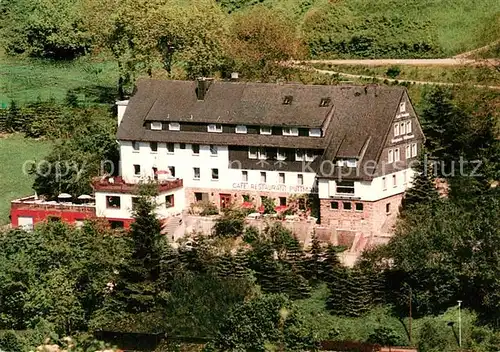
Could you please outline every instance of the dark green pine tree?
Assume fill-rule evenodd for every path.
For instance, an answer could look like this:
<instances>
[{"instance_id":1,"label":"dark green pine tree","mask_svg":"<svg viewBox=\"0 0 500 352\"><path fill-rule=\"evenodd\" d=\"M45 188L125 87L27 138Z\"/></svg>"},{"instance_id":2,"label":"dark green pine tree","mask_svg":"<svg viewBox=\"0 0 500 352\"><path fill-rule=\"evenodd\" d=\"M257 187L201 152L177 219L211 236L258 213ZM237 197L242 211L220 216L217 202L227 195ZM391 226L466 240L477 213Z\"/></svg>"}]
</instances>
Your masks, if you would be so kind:
<instances>
[{"instance_id":1,"label":"dark green pine tree","mask_svg":"<svg viewBox=\"0 0 500 352\"><path fill-rule=\"evenodd\" d=\"M350 286L349 283L349 278L348 274L347 269L339 266L340 267L332 267L329 272L327 284L329 289L329 295L326 302L327 307L333 314L338 315L347 315L348 310L347 303L347 297L350 293L348 290Z\"/></svg>"},{"instance_id":2,"label":"dark green pine tree","mask_svg":"<svg viewBox=\"0 0 500 352\"><path fill-rule=\"evenodd\" d=\"M230 253L222 253L224 254L218 256L215 261L214 269L216 275L222 278L226 278L233 275L233 268L234 264L233 257Z\"/></svg>"},{"instance_id":3,"label":"dark green pine tree","mask_svg":"<svg viewBox=\"0 0 500 352\"><path fill-rule=\"evenodd\" d=\"M192 242L188 245L183 246L179 249L180 259L185 269L191 271L199 273L205 273L214 269L212 268L216 265L215 260L210 253L209 246L207 242L207 238L201 234L197 234L192 237Z\"/></svg>"},{"instance_id":4,"label":"dark green pine tree","mask_svg":"<svg viewBox=\"0 0 500 352\"><path fill-rule=\"evenodd\" d=\"M248 256L246 251L242 249L241 249L234 255L233 260L232 275L236 278L240 279L245 278L251 276L251 272L249 268Z\"/></svg>"},{"instance_id":5,"label":"dark green pine tree","mask_svg":"<svg viewBox=\"0 0 500 352\"><path fill-rule=\"evenodd\" d=\"M288 263L289 267L299 274L303 275L305 271L306 262L305 258L305 254L300 243L296 237L294 237L287 246L286 257L286 263Z\"/></svg>"},{"instance_id":6,"label":"dark green pine tree","mask_svg":"<svg viewBox=\"0 0 500 352\"><path fill-rule=\"evenodd\" d=\"M159 285L163 291L169 291L174 280L176 276L183 272L184 267L180 259L179 252L168 244L165 244L164 249L161 256L160 263L161 268L160 275L160 281Z\"/></svg>"},{"instance_id":7,"label":"dark green pine tree","mask_svg":"<svg viewBox=\"0 0 500 352\"><path fill-rule=\"evenodd\" d=\"M280 281L282 281L282 292L288 295L292 299L300 299L309 298L311 291L311 289L307 280L300 274L294 266L290 269L285 269L280 277Z\"/></svg>"},{"instance_id":8,"label":"dark green pine tree","mask_svg":"<svg viewBox=\"0 0 500 352\"><path fill-rule=\"evenodd\" d=\"M161 256L164 245L165 238L161 233L161 224L154 211L156 207L155 198L157 191L155 185L151 184L140 185L138 201L135 205L134 216L134 221L131 226L130 235L132 253L130 259L122 265L119 271L120 276L116 287L117 299L123 304L126 311L131 313L146 312L151 311L155 305L155 300L160 289Z\"/></svg>"},{"instance_id":9,"label":"dark green pine tree","mask_svg":"<svg viewBox=\"0 0 500 352\"><path fill-rule=\"evenodd\" d=\"M385 272L372 272L368 278L370 289L371 297L371 301L372 305L384 304L386 301L386 276Z\"/></svg>"},{"instance_id":10,"label":"dark green pine tree","mask_svg":"<svg viewBox=\"0 0 500 352\"><path fill-rule=\"evenodd\" d=\"M310 249L308 250L307 257L305 260L305 266L304 275L307 280L313 285L317 284L324 276L324 262L326 259L326 255L324 250L321 244L316 235L313 235L312 239L312 243Z\"/></svg>"},{"instance_id":11,"label":"dark green pine tree","mask_svg":"<svg viewBox=\"0 0 500 352\"><path fill-rule=\"evenodd\" d=\"M338 252L337 247L333 246L334 245L329 244L326 250L325 255L325 260L322 261L322 275L321 280L328 283L334 281L337 277L337 270L342 267L338 258Z\"/></svg>"},{"instance_id":12,"label":"dark green pine tree","mask_svg":"<svg viewBox=\"0 0 500 352\"><path fill-rule=\"evenodd\" d=\"M346 301L346 315L354 317L359 317L365 314L371 307L371 296L369 280L362 271L353 270L349 272L348 279L348 287Z\"/></svg>"},{"instance_id":13,"label":"dark green pine tree","mask_svg":"<svg viewBox=\"0 0 500 352\"><path fill-rule=\"evenodd\" d=\"M435 181L434 168L431 162L429 162L427 152L426 154L426 149L422 149L421 153L420 153L418 162L416 162L413 169L416 173L412 181L412 187L407 190L402 201L401 210L403 212L417 205L422 204L432 205L437 203L439 200L439 195L435 185Z\"/></svg>"}]
</instances>

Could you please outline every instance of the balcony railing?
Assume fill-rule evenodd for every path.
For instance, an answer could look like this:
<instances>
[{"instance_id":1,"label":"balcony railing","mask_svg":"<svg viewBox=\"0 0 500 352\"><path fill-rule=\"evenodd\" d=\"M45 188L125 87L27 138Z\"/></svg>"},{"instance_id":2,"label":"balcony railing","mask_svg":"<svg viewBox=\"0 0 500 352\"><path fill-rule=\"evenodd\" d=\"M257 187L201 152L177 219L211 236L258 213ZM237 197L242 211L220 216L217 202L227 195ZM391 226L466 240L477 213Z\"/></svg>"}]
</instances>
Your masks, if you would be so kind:
<instances>
[{"instance_id":1,"label":"balcony railing","mask_svg":"<svg viewBox=\"0 0 500 352\"><path fill-rule=\"evenodd\" d=\"M92 183L93 188L97 192L124 193L136 193L140 184L126 183L121 176L103 179L94 179ZM167 180L153 181L158 187L158 192L163 192L178 188L183 188L183 179L173 179L171 180Z\"/></svg>"}]
</instances>

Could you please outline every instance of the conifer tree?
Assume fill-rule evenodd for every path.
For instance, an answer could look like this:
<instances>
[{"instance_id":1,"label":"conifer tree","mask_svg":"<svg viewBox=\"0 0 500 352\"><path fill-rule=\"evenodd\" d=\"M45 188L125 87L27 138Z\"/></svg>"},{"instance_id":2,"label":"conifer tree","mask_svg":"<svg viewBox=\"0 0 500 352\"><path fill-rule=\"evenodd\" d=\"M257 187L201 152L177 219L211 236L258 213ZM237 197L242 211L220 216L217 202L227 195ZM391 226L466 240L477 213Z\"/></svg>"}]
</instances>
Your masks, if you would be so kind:
<instances>
[{"instance_id":1,"label":"conifer tree","mask_svg":"<svg viewBox=\"0 0 500 352\"><path fill-rule=\"evenodd\" d=\"M325 255L325 260L323 261L322 277L321 279L326 282L330 282L334 280L338 276L337 270L341 267L339 259L337 254L338 252L336 247L330 244L329 244L326 250Z\"/></svg>"},{"instance_id":2,"label":"conifer tree","mask_svg":"<svg viewBox=\"0 0 500 352\"><path fill-rule=\"evenodd\" d=\"M420 153L418 162L415 163L414 170L416 173L412 181L412 187L407 190L403 199L401 207L401 210L404 211L419 204L434 204L440 199L435 184L435 177L432 165L428 161L428 156L425 149L422 149L421 153Z\"/></svg>"},{"instance_id":3,"label":"conifer tree","mask_svg":"<svg viewBox=\"0 0 500 352\"><path fill-rule=\"evenodd\" d=\"M347 296L349 293L349 279L347 269L340 267L333 267L329 272L328 278L329 278L327 282L330 293L327 300L327 306L333 314L338 315L346 315L348 310L347 303Z\"/></svg>"},{"instance_id":4,"label":"conifer tree","mask_svg":"<svg viewBox=\"0 0 500 352\"><path fill-rule=\"evenodd\" d=\"M312 242L311 247L308 252L308 256L305 261L305 277L313 284L318 283L324 276L324 261L326 256L320 242L315 234L314 234L312 238Z\"/></svg>"},{"instance_id":5,"label":"conifer tree","mask_svg":"<svg viewBox=\"0 0 500 352\"><path fill-rule=\"evenodd\" d=\"M139 187L139 195L134 212L134 221L131 226L130 235L130 239L132 250L131 258L127 262L123 264L119 271L120 278L117 283L116 291L118 300L123 304L126 311L133 313L151 311L154 307L156 297L159 290L160 265L161 255L165 239L161 234L161 224L154 211L156 207L155 198L157 190L154 184L144 184Z\"/></svg>"},{"instance_id":6,"label":"conifer tree","mask_svg":"<svg viewBox=\"0 0 500 352\"><path fill-rule=\"evenodd\" d=\"M361 316L369 310L371 306L370 302L371 296L370 288L369 283L366 277L362 272L356 270L354 271L350 271L348 277L348 289L346 292L346 315L350 316L357 317Z\"/></svg>"}]
</instances>

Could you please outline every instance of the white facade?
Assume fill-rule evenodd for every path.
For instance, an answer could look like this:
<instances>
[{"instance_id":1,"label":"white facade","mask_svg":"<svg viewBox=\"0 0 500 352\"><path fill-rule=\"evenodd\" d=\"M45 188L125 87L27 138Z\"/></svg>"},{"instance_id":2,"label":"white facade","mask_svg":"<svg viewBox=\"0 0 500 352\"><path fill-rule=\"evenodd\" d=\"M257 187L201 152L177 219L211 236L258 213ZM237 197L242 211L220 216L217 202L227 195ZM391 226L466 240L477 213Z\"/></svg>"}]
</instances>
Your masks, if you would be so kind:
<instances>
[{"instance_id":1,"label":"white facade","mask_svg":"<svg viewBox=\"0 0 500 352\"><path fill-rule=\"evenodd\" d=\"M103 217L111 219L128 219L132 218L132 203L135 196L131 194L102 192L96 192L95 196L96 206L96 217ZM165 218L176 215L181 213L185 207L184 189L180 188L171 191L163 192L156 198L157 207L156 212L159 218ZM108 205L108 197L120 197L120 207L112 207ZM166 206L166 196L173 196L173 205Z\"/></svg>"},{"instance_id":2,"label":"white facade","mask_svg":"<svg viewBox=\"0 0 500 352\"><path fill-rule=\"evenodd\" d=\"M316 173L307 172L273 171L240 169L237 161L233 163L229 169L229 154L227 146L216 146L200 145L198 154L193 153L192 144L184 144L182 149L179 143L174 144L173 152L169 152L166 143L158 143L156 152L151 150L150 143L146 142L137 142L138 150L135 150L131 141L120 141L121 161L120 169L122 176L126 182L135 183L145 178L153 178L154 167L159 171L166 171L175 167L175 177L182 179L185 188L194 188L245 191L280 192L294 194L315 192ZM136 174L135 164L140 166L140 173ZM213 177L214 172L218 177ZM216 147L217 153L214 153Z\"/></svg>"},{"instance_id":3,"label":"white facade","mask_svg":"<svg viewBox=\"0 0 500 352\"><path fill-rule=\"evenodd\" d=\"M410 168L375 178L371 181L354 181L354 194L337 193L337 182L334 180L321 179L318 185L320 198L324 199L340 197L351 197L359 199L362 201L375 201L402 193L408 188L411 187L411 183L415 172L413 169Z\"/></svg>"}]
</instances>

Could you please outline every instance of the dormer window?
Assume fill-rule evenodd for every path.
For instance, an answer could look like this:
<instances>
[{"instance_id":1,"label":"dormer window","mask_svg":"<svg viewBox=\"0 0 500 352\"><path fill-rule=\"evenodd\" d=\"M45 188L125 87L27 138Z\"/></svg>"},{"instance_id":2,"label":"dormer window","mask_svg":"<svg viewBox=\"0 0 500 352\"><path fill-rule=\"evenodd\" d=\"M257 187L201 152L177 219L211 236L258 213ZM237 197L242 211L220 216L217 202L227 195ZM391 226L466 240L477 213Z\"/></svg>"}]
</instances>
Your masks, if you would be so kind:
<instances>
[{"instance_id":1,"label":"dormer window","mask_svg":"<svg viewBox=\"0 0 500 352\"><path fill-rule=\"evenodd\" d=\"M288 95L289 96L285 96L283 100L283 105L290 105L292 103L293 99L293 97Z\"/></svg>"},{"instance_id":2,"label":"dormer window","mask_svg":"<svg viewBox=\"0 0 500 352\"><path fill-rule=\"evenodd\" d=\"M180 123L172 122L173 123L169 123L169 130L174 131L180 131Z\"/></svg>"},{"instance_id":3,"label":"dormer window","mask_svg":"<svg viewBox=\"0 0 500 352\"><path fill-rule=\"evenodd\" d=\"M294 127L291 127L287 128L282 128L282 134L285 136L298 136L299 134L298 128Z\"/></svg>"},{"instance_id":4,"label":"dormer window","mask_svg":"<svg viewBox=\"0 0 500 352\"><path fill-rule=\"evenodd\" d=\"M305 160L308 161L314 161L316 157L316 155L314 151L312 150L306 150L305 155Z\"/></svg>"},{"instance_id":5,"label":"dormer window","mask_svg":"<svg viewBox=\"0 0 500 352\"><path fill-rule=\"evenodd\" d=\"M295 160L298 161L304 161L304 151L299 149L297 149L295 155L296 153L295 158Z\"/></svg>"},{"instance_id":6,"label":"dormer window","mask_svg":"<svg viewBox=\"0 0 500 352\"><path fill-rule=\"evenodd\" d=\"M309 130L309 136L312 137L321 137L322 133L321 129L317 128L314 128Z\"/></svg>"},{"instance_id":7,"label":"dormer window","mask_svg":"<svg viewBox=\"0 0 500 352\"><path fill-rule=\"evenodd\" d=\"M246 134L247 132L247 127L244 125L237 125L235 131L237 133Z\"/></svg>"},{"instance_id":8,"label":"dormer window","mask_svg":"<svg viewBox=\"0 0 500 352\"><path fill-rule=\"evenodd\" d=\"M272 133L272 128L270 127L260 127L260 134L267 135L271 135Z\"/></svg>"},{"instance_id":9,"label":"dormer window","mask_svg":"<svg viewBox=\"0 0 500 352\"><path fill-rule=\"evenodd\" d=\"M222 125L220 124L209 124L207 129L209 133L210 132L214 132L221 133L222 131Z\"/></svg>"},{"instance_id":10,"label":"dormer window","mask_svg":"<svg viewBox=\"0 0 500 352\"><path fill-rule=\"evenodd\" d=\"M151 130L162 130L162 122L151 122Z\"/></svg>"},{"instance_id":11,"label":"dormer window","mask_svg":"<svg viewBox=\"0 0 500 352\"><path fill-rule=\"evenodd\" d=\"M330 106L331 100L331 98L322 98L320 102L320 107L326 107Z\"/></svg>"}]
</instances>

